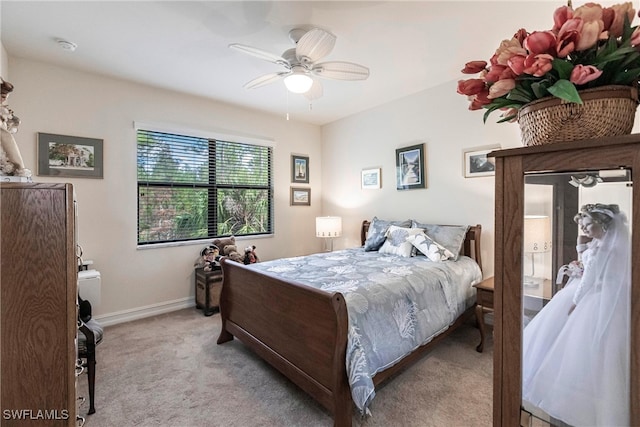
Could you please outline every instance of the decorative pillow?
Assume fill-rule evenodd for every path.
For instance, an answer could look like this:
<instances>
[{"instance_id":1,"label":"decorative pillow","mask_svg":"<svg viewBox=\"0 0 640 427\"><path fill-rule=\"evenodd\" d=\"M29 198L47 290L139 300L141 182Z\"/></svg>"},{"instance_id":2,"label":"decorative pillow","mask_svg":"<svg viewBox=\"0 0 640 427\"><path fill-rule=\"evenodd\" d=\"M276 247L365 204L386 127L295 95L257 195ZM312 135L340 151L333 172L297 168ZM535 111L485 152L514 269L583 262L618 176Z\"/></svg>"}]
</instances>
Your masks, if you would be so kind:
<instances>
[{"instance_id":1,"label":"decorative pillow","mask_svg":"<svg viewBox=\"0 0 640 427\"><path fill-rule=\"evenodd\" d=\"M424 229L424 233L431 237L431 239L447 249L456 257L453 259L457 260L464 242L469 226L456 226L440 225L419 223L412 219L412 228L420 228Z\"/></svg>"},{"instance_id":2,"label":"decorative pillow","mask_svg":"<svg viewBox=\"0 0 640 427\"><path fill-rule=\"evenodd\" d=\"M430 260L436 262L450 260L455 260L456 256L450 251L432 239L427 235L423 233L408 236L407 241L410 243Z\"/></svg>"},{"instance_id":3,"label":"decorative pillow","mask_svg":"<svg viewBox=\"0 0 640 427\"><path fill-rule=\"evenodd\" d=\"M411 243L408 239L412 236L417 234L422 233L423 229L401 227L390 225L386 233L386 239L379 251L381 253L391 254L406 257L411 257L413 247Z\"/></svg>"},{"instance_id":4,"label":"decorative pillow","mask_svg":"<svg viewBox=\"0 0 640 427\"><path fill-rule=\"evenodd\" d=\"M390 225L393 225L401 227L411 227L411 220L399 221L391 221L381 220L376 217L374 217L369 227L367 237L365 241L364 248L365 251L375 251L380 249L386 239L385 235Z\"/></svg>"}]
</instances>

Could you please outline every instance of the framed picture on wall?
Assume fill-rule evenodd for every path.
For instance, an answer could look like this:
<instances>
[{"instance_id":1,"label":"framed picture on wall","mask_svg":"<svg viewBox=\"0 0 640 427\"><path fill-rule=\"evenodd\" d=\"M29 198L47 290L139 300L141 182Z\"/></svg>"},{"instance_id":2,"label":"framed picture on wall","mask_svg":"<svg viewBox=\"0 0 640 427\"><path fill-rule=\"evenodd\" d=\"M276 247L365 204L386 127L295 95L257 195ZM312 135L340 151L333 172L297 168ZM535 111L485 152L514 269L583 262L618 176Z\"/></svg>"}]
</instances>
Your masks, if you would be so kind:
<instances>
[{"instance_id":1,"label":"framed picture on wall","mask_svg":"<svg viewBox=\"0 0 640 427\"><path fill-rule=\"evenodd\" d=\"M466 178L489 176L495 175L495 160L487 155L490 152L500 148L499 144L494 146L490 146L473 148L464 151L463 158L464 177Z\"/></svg>"},{"instance_id":2,"label":"framed picture on wall","mask_svg":"<svg viewBox=\"0 0 640 427\"><path fill-rule=\"evenodd\" d=\"M291 156L292 170L292 183L309 183L309 157L305 156L293 155Z\"/></svg>"},{"instance_id":3,"label":"framed picture on wall","mask_svg":"<svg viewBox=\"0 0 640 427\"><path fill-rule=\"evenodd\" d=\"M42 176L81 178L103 178L103 140L99 139L43 133L37 133L37 140L38 148L37 175Z\"/></svg>"},{"instance_id":4,"label":"framed picture on wall","mask_svg":"<svg viewBox=\"0 0 640 427\"><path fill-rule=\"evenodd\" d=\"M425 175L424 143L412 146L396 149L396 164L397 186L397 190L418 189L426 188Z\"/></svg>"},{"instance_id":5,"label":"framed picture on wall","mask_svg":"<svg viewBox=\"0 0 640 427\"><path fill-rule=\"evenodd\" d=\"M290 192L290 206L310 206L310 195L311 189L307 188L291 187Z\"/></svg>"},{"instance_id":6,"label":"framed picture on wall","mask_svg":"<svg viewBox=\"0 0 640 427\"><path fill-rule=\"evenodd\" d=\"M362 189L377 189L381 188L381 168L374 168L372 169L366 169L362 170L361 175L361 185Z\"/></svg>"}]
</instances>

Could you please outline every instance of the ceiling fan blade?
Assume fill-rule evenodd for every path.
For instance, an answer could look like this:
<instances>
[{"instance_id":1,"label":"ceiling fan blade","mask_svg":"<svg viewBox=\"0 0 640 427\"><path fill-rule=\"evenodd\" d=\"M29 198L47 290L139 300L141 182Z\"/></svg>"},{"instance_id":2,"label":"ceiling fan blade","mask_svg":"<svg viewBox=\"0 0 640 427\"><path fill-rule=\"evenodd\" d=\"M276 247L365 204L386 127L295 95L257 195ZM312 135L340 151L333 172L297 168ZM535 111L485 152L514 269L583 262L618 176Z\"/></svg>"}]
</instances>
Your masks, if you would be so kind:
<instances>
[{"instance_id":1,"label":"ceiling fan blade","mask_svg":"<svg viewBox=\"0 0 640 427\"><path fill-rule=\"evenodd\" d=\"M336 41L336 36L329 32L318 28L314 28L304 34L297 43L296 48L296 57L303 63L315 62L329 54L332 51Z\"/></svg>"},{"instance_id":2,"label":"ceiling fan blade","mask_svg":"<svg viewBox=\"0 0 640 427\"><path fill-rule=\"evenodd\" d=\"M243 87L247 89L252 89L256 88L272 83L291 73L288 71L284 72L271 73L261 76L246 83Z\"/></svg>"},{"instance_id":3,"label":"ceiling fan blade","mask_svg":"<svg viewBox=\"0 0 640 427\"><path fill-rule=\"evenodd\" d=\"M310 101L312 101L321 98L323 94L323 87L321 83L318 79L313 79L313 83L309 91L308 91L303 95Z\"/></svg>"},{"instance_id":4,"label":"ceiling fan blade","mask_svg":"<svg viewBox=\"0 0 640 427\"><path fill-rule=\"evenodd\" d=\"M289 62L281 56L250 46L235 43L229 45L229 49L230 48L234 49L246 54L277 64L289 67Z\"/></svg>"},{"instance_id":5,"label":"ceiling fan blade","mask_svg":"<svg viewBox=\"0 0 640 427\"><path fill-rule=\"evenodd\" d=\"M347 62L335 61L321 63L313 65L311 72L315 75L325 78L341 80L364 80L368 78L369 74L369 70L368 68L358 64Z\"/></svg>"}]
</instances>

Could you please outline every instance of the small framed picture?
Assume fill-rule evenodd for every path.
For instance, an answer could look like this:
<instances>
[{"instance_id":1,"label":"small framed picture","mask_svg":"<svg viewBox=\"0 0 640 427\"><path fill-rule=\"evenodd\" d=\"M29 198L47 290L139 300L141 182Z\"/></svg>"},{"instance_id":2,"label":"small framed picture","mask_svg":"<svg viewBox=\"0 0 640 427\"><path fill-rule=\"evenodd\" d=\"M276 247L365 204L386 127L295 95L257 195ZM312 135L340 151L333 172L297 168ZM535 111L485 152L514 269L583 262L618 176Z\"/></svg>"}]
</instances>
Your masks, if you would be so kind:
<instances>
[{"instance_id":1,"label":"small framed picture","mask_svg":"<svg viewBox=\"0 0 640 427\"><path fill-rule=\"evenodd\" d=\"M463 159L464 169L464 174L465 178L479 177L486 176L491 176L495 175L495 162L494 158L488 157L488 153L501 147L497 145L495 146L490 146L474 148L464 151Z\"/></svg>"},{"instance_id":2,"label":"small framed picture","mask_svg":"<svg viewBox=\"0 0 640 427\"><path fill-rule=\"evenodd\" d=\"M66 177L75 178L103 178L103 140L99 139L43 133L38 133L37 138L38 150L37 175L42 176Z\"/></svg>"},{"instance_id":3,"label":"small framed picture","mask_svg":"<svg viewBox=\"0 0 640 427\"><path fill-rule=\"evenodd\" d=\"M296 155L292 155L291 161L292 165L292 183L309 183L309 157Z\"/></svg>"},{"instance_id":4,"label":"small framed picture","mask_svg":"<svg viewBox=\"0 0 640 427\"><path fill-rule=\"evenodd\" d=\"M361 185L362 189L381 189L381 168L374 168L372 169L366 169L362 170L361 175Z\"/></svg>"},{"instance_id":5,"label":"small framed picture","mask_svg":"<svg viewBox=\"0 0 640 427\"><path fill-rule=\"evenodd\" d=\"M291 187L290 192L291 190L290 197L290 206L310 206L310 198L311 188L305 188Z\"/></svg>"},{"instance_id":6,"label":"small framed picture","mask_svg":"<svg viewBox=\"0 0 640 427\"><path fill-rule=\"evenodd\" d=\"M396 150L396 164L397 186L397 190L418 189L426 188L425 175L424 144L420 144L402 148Z\"/></svg>"}]
</instances>

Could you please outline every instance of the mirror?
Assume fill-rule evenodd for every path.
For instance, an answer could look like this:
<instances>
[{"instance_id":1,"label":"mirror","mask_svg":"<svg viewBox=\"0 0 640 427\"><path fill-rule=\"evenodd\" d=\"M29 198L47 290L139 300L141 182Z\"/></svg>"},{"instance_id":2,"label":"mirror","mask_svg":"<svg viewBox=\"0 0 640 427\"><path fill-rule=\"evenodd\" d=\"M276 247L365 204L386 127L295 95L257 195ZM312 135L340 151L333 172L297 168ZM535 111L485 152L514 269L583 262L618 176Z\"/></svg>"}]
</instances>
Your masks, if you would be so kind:
<instances>
[{"instance_id":1,"label":"mirror","mask_svg":"<svg viewBox=\"0 0 640 427\"><path fill-rule=\"evenodd\" d=\"M598 426L629 425L629 362L630 346L631 230L627 219L631 217L632 193L630 169L612 169L525 175L525 211L522 256L523 333L522 338L522 408L532 415L532 425L575 426Z\"/></svg>"}]
</instances>

